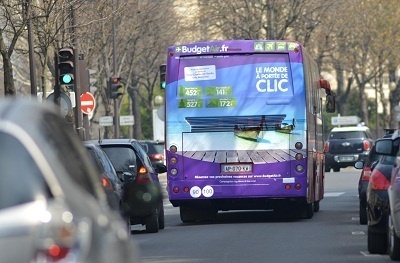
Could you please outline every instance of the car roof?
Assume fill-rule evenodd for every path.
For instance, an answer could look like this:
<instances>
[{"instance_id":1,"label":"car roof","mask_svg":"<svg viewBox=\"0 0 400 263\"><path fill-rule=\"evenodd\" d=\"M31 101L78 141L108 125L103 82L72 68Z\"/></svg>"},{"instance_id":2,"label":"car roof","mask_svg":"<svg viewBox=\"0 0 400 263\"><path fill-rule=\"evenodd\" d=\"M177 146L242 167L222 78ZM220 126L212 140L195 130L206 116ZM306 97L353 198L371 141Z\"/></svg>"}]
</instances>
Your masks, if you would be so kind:
<instances>
[{"instance_id":1,"label":"car roof","mask_svg":"<svg viewBox=\"0 0 400 263\"><path fill-rule=\"evenodd\" d=\"M369 131L370 129L368 127L364 126L350 126L346 127L336 127L331 130L331 132L340 132L357 131Z\"/></svg>"},{"instance_id":2,"label":"car roof","mask_svg":"<svg viewBox=\"0 0 400 263\"><path fill-rule=\"evenodd\" d=\"M141 143L147 143L160 144L164 144L164 141L160 140L137 140Z\"/></svg>"},{"instance_id":3,"label":"car roof","mask_svg":"<svg viewBox=\"0 0 400 263\"><path fill-rule=\"evenodd\" d=\"M103 145L118 144L126 144L137 143L139 142L135 139L129 138L131 139L111 139L93 140L89 140L85 142L90 143L91 143L99 145Z\"/></svg>"}]
</instances>

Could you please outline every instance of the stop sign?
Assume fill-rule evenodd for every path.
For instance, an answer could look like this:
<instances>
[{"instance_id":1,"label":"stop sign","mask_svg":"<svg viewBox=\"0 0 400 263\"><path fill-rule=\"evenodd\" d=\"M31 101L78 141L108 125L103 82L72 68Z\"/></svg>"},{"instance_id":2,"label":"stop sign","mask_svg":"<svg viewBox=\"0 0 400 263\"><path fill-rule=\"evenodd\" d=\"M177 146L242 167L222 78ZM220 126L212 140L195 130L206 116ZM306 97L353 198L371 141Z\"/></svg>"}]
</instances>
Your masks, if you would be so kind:
<instances>
[{"instance_id":1,"label":"stop sign","mask_svg":"<svg viewBox=\"0 0 400 263\"><path fill-rule=\"evenodd\" d=\"M87 114L89 114L94 110L95 106L95 99L93 95L89 92L86 92L80 96L81 102L81 109L82 113Z\"/></svg>"}]
</instances>

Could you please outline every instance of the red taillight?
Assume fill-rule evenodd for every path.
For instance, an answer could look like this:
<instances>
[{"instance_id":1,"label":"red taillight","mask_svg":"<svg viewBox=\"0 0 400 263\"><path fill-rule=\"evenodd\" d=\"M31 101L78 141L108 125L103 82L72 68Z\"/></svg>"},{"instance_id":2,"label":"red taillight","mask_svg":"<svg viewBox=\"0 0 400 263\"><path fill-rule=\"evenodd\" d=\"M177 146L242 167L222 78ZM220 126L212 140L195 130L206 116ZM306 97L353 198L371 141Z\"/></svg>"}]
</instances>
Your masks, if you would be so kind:
<instances>
[{"instance_id":1,"label":"red taillight","mask_svg":"<svg viewBox=\"0 0 400 263\"><path fill-rule=\"evenodd\" d=\"M388 189L390 185L390 181L386 178L384 174L379 171L378 169L374 169L374 170L371 174L369 184L372 190L386 190Z\"/></svg>"},{"instance_id":2,"label":"red taillight","mask_svg":"<svg viewBox=\"0 0 400 263\"><path fill-rule=\"evenodd\" d=\"M364 140L363 143L365 152L366 151L371 149L371 144L368 140Z\"/></svg>"},{"instance_id":3,"label":"red taillight","mask_svg":"<svg viewBox=\"0 0 400 263\"><path fill-rule=\"evenodd\" d=\"M70 250L70 248L66 247L61 247L55 244L54 244L49 247L47 252L46 253L46 258L52 262L60 260L66 257Z\"/></svg>"},{"instance_id":4,"label":"red taillight","mask_svg":"<svg viewBox=\"0 0 400 263\"><path fill-rule=\"evenodd\" d=\"M140 167L137 180L137 183L140 184L146 183L150 182L150 177L146 168L142 166L143 167Z\"/></svg>"},{"instance_id":5,"label":"red taillight","mask_svg":"<svg viewBox=\"0 0 400 263\"><path fill-rule=\"evenodd\" d=\"M108 178L103 175L101 179L102 180L102 184L104 188L104 189L111 190L112 190L112 186L110 181L109 178Z\"/></svg>"},{"instance_id":6,"label":"red taillight","mask_svg":"<svg viewBox=\"0 0 400 263\"><path fill-rule=\"evenodd\" d=\"M325 142L324 147L324 152L329 152L329 142L327 142L329 141Z\"/></svg>"},{"instance_id":7,"label":"red taillight","mask_svg":"<svg viewBox=\"0 0 400 263\"><path fill-rule=\"evenodd\" d=\"M371 168L369 167L364 167L362 173L361 180L369 181L370 180L371 172Z\"/></svg>"},{"instance_id":8,"label":"red taillight","mask_svg":"<svg viewBox=\"0 0 400 263\"><path fill-rule=\"evenodd\" d=\"M163 154L153 154L151 155L152 159L157 160L163 160L164 157Z\"/></svg>"}]
</instances>

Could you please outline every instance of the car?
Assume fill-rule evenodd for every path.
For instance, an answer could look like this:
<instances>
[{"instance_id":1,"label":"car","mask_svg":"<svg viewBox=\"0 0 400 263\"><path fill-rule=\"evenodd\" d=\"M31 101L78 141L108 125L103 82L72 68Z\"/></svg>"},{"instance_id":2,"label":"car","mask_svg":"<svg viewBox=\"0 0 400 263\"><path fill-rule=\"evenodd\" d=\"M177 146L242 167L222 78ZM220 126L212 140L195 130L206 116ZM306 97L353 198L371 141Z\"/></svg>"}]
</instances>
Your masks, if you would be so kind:
<instances>
[{"instance_id":1,"label":"car","mask_svg":"<svg viewBox=\"0 0 400 263\"><path fill-rule=\"evenodd\" d=\"M358 183L359 208L359 221L361 225L366 225L368 221L367 217L366 202L366 194L369 183L371 173L372 169L372 166L376 165L382 155L376 153L375 148L375 144L371 149L371 150L366 159L365 162L361 161L356 162L354 166L357 169L362 169ZM381 138L391 138L392 135L395 129L385 129L385 135Z\"/></svg>"},{"instance_id":2,"label":"car","mask_svg":"<svg viewBox=\"0 0 400 263\"><path fill-rule=\"evenodd\" d=\"M31 99L14 98L14 99L0 99L0 246L1 262L83 262L87 263L132 262L139 262L140 256L137 246L132 239L121 216L109 207L104 191L99 181L95 170L77 133L55 109L54 104L40 103Z\"/></svg>"},{"instance_id":3,"label":"car","mask_svg":"<svg viewBox=\"0 0 400 263\"><path fill-rule=\"evenodd\" d=\"M149 157L153 166L156 167L157 164L165 164L165 145L164 141L154 140L139 140L140 143Z\"/></svg>"},{"instance_id":4,"label":"car","mask_svg":"<svg viewBox=\"0 0 400 263\"><path fill-rule=\"evenodd\" d=\"M367 202L367 216L368 220L367 225L367 231L368 251L372 254L384 254L387 250L387 239L389 206L389 202L387 190L390 184L391 174L395 159L395 156L383 155L372 169L366 194Z\"/></svg>"},{"instance_id":5,"label":"car","mask_svg":"<svg viewBox=\"0 0 400 263\"><path fill-rule=\"evenodd\" d=\"M392 136L391 140L385 141L379 141L376 145L376 149L377 153L393 157L395 158L393 167L391 173L390 184L387 189L388 207L389 213L388 213L386 225L387 225L387 239L385 240L381 236L382 242L387 241L388 254L392 260L400 260L400 191L400 147L399 149L400 141L400 134L398 129Z\"/></svg>"},{"instance_id":6,"label":"car","mask_svg":"<svg viewBox=\"0 0 400 263\"><path fill-rule=\"evenodd\" d=\"M116 172L110 160L107 155L99 145L95 143L84 141L84 145L88 151L89 156L98 171L98 175L101 182L104 190L106 194L108 202L111 208L122 213L122 205L123 185L122 180L118 177Z\"/></svg>"},{"instance_id":7,"label":"car","mask_svg":"<svg viewBox=\"0 0 400 263\"><path fill-rule=\"evenodd\" d=\"M364 126L351 126L347 127L336 127L332 129L324 146L325 164L325 172L330 172L331 168L335 172L339 172L341 168L352 166L358 161L365 161L374 143L374 139L368 127Z\"/></svg>"},{"instance_id":8,"label":"car","mask_svg":"<svg viewBox=\"0 0 400 263\"><path fill-rule=\"evenodd\" d=\"M389 209L390 211L388 219L388 251L389 255L392 260L400 260L400 208L399 210L400 204L400 151L397 151L397 155L394 167L392 171L391 179L391 183L388 189L389 205Z\"/></svg>"},{"instance_id":9,"label":"car","mask_svg":"<svg viewBox=\"0 0 400 263\"><path fill-rule=\"evenodd\" d=\"M165 164L159 164L155 167L153 167L149 158L139 142L134 139L105 139L98 142L110 159L118 175L124 178L124 183L123 208L130 225L140 224L145 225L147 233L156 233L160 229L164 229L165 225L163 201L163 196L158 174L167 172Z\"/></svg>"},{"instance_id":10,"label":"car","mask_svg":"<svg viewBox=\"0 0 400 263\"><path fill-rule=\"evenodd\" d=\"M360 161L356 162L354 166L357 169L362 169L358 184L359 209L359 223L362 225L366 225L368 221L367 216L367 200L366 202L367 196L366 194L369 183L371 173L373 165L376 165L382 155L377 154L375 150L375 146L373 146L370 152L365 161L366 162Z\"/></svg>"}]
</instances>

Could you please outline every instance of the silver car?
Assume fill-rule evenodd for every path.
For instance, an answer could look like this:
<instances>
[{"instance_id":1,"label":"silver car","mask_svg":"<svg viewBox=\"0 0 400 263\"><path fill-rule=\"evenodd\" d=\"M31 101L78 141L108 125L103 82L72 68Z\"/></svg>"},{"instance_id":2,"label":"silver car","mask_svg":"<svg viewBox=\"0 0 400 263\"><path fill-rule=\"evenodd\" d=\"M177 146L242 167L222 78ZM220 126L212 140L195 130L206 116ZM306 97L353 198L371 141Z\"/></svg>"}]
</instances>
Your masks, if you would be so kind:
<instances>
[{"instance_id":1,"label":"silver car","mask_svg":"<svg viewBox=\"0 0 400 263\"><path fill-rule=\"evenodd\" d=\"M53 111L53 107L42 105L36 102L22 99L8 100L4 99L0 101L0 246L1 262L13 263L46 262L91 262L95 263L126 262L139 262L138 249L127 230L126 225L119 214L110 209L103 189L94 169L90 164L86 150L75 131L66 121Z\"/></svg>"}]
</instances>

